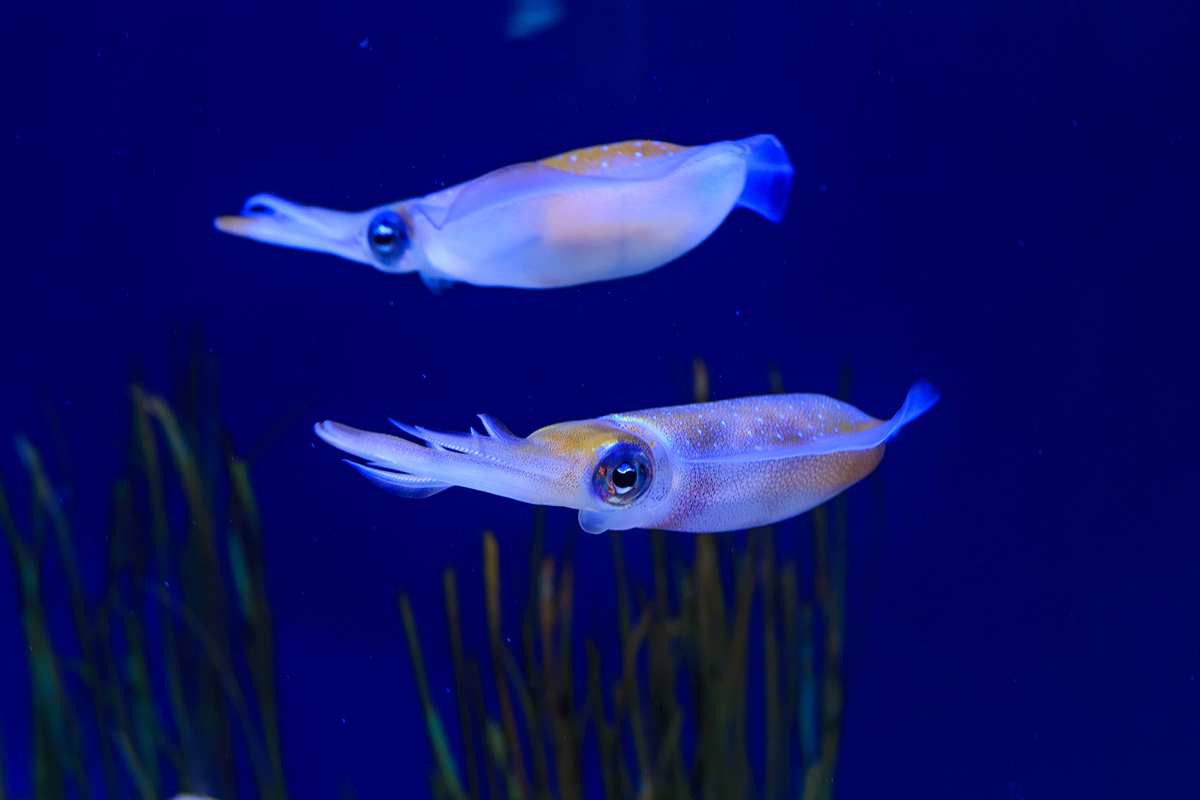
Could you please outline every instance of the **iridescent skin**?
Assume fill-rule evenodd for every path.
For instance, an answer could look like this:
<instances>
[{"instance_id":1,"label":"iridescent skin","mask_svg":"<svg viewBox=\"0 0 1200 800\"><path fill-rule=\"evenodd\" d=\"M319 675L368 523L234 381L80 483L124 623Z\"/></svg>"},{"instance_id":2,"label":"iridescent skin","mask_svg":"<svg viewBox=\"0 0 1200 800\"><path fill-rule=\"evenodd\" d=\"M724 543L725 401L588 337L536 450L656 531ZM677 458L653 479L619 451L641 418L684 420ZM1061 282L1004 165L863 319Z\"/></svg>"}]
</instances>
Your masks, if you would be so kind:
<instances>
[{"instance_id":1,"label":"iridescent skin","mask_svg":"<svg viewBox=\"0 0 1200 800\"><path fill-rule=\"evenodd\" d=\"M426 196L404 200L356 213L301 205L264 193L247 199L240 214L215 218L214 225L223 232L272 244L329 253L391 273L417 272L432 290L457 281L488 287L551 288L622 278L647 272L683 255L706 239L735 207L747 207L775 222L781 222L790 192L792 168L784 148L773 135L687 147L644 139L586 148L537 161L513 165ZM391 239L377 238L381 219L395 232Z\"/></svg>"},{"instance_id":2,"label":"iridescent skin","mask_svg":"<svg viewBox=\"0 0 1200 800\"><path fill-rule=\"evenodd\" d=\"M928 410L939 398L936 388L922 380L911 389L900 411L888 421L878 420L845 403L817 394L772 395L616 414L592 420L561 423L538 430L526 438L517 437L490 416L480 415L486 433L453 434L393 423L424 445L393 435L363 431L328 420L314 426L315 433L328 444L369 463L347 462L379 487L403 497L426 497L457 485L529 503L577 508L581 527L591 533L640 527L699 533L731 531L777 522L816 507L868 475L882 459L886 442L903 426Z\"/></svg>"}]
</instances>

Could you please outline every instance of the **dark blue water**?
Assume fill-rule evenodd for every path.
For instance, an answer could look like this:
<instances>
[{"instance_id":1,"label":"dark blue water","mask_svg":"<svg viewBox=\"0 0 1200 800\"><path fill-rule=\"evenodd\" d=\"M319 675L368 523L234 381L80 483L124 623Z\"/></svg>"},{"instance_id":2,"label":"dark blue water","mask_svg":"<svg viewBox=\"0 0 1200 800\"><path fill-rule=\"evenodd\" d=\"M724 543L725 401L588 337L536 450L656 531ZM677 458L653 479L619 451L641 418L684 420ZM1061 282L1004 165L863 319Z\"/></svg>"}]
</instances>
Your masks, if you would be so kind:
<instances>
[{"instance_id":1,"label":"dark blue water","mask_svg":"<svg viewBox=\"0 0 1200 800\"><path fill-rule=\"evenodd\" d=\"M700 3L569 0L562 24L527 40L504 39L504 3L166 4L9 4L0 41L3 274L0 295L0 476L24 508L24 473L9 441L19 431L52 452L40 398L56 408L77 473L76 517L102 523L126 439L128 364L140 360L152 389L170 385L167 354L198 320L220 373L222 416L243 451L297 406L298 418L254 462L276 630L284 761L294 797L331 797L345 780L364 798L425 791L432 764L395 602L398 588L412 593L434 695L455 715L440 586L443 565L458 565L469 641L483 647L479 529L491 528L501 543L510 631L527 596L531 508L462 490L418 502L393 499L364 483L310 432L325 417L382 430L388 416L437 429L466 430L477 411L493 414L522 436L548 423L689 401L692 357L706 359L716 399L764 393L774 364L788 390L836 393L843 363L852 366L851 403L888 417L918 376L938 384L943 401L899 436L879 469L887 520L880 550L873 550L869 487L852 488L848 636L856 644L837 782L839 797L1189 797L1200 789L1200 538L1196 518L1197 278L1200 10L1192 3L1012 2ZM671 265L635 279L541 292L459 286L433 297L414 276L388 276L349 262L237 240L213 231L210 220L260 190L316 205L356 210L431 191L502 166L601 142L648 137L691 145L763 132L779 136L797 169L791 207L782 227L739 210L703 245ZM0 566L0 726L10 796L30 794L28 666L10 567ZM578 532L573 511L548 511L547 550L573 548L578 570L577 626L615 653L610 543ZM87 580L100 581L103 524L80 528ZM634 533L624 538L634 574L646 576L649 546ZM673 533L669 546L686 554L689 537ZM796 523L778 533L786 551Z\"/></svg>"}]
</instances>

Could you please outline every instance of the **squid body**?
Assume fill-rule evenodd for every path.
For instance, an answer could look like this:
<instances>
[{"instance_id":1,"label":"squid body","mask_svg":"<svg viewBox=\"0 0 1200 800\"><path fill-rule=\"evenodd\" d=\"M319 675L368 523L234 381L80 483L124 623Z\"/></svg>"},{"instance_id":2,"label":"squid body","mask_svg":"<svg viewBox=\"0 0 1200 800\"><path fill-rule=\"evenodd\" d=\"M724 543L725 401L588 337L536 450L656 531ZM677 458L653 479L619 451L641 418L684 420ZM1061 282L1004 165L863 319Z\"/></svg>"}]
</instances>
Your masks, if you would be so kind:
<instances>
[{"instance_id":1,"label":"squid body","mask_svg":"<svg viewBox=\"0 0 1200 800\"><path fill-rule=\"evenodd\" d=\"M793 169L778 138L762 133L745 139L688 147L650 140L624 142L581 149L538 161L512 165L437 192L359 212L348 212L297 204L269 194L254 195L246 201L240 214L217 217L213 222L220 231L272 244L329 253L391 273L417 272L434 292L453 282L520 288L554 288L640 275L679 257L705 240L736 206L750 209L777 223L782 220L790 192Z\"/></svg>"},{"instance_id":2,"label":"squid body","mask_svg":"<svg viewBox=\"0 0 1200 800\"><path fill-rule=\"evenodd\" d=\"M577 508L580 526L590 534L639 527L699 533L731 531L773 523L802 513L831 498L869 474L881 460L886 444L901 428L937 403L939 392L923 380L913 386L900 410L889 421L878 420L843 402L818 394L771 395L639 411L552 425L521 439L488 415L479 415L485 433L443 433L392 422L415 441L382 433L363 431L328 420L314 425L316 435L334 447L368 462L347 462L377 486L402 497L420 498L457 485L533 504Z\"/></svg>"}]
</instances>

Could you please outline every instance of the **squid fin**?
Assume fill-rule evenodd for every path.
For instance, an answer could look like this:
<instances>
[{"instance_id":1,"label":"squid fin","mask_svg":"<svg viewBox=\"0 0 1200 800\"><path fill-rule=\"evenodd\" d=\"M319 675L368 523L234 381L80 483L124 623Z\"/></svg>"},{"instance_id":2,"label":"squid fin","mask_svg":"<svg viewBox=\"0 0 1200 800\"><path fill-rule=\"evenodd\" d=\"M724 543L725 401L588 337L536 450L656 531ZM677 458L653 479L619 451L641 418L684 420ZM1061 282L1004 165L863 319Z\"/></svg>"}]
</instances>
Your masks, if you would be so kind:
<instances>
[{"instance_id":1,"label":"squid fin","mask_svg":"<svg viewBox=\"0 0 1200 800\"><path fill-rule=\"evenodd\" d=\"M793 175L793 168L786 152L778 138L770 134L758 134L738 141L749 150L746 157L747 171L743 191L737 202L738 206L754 211L775 224L781 223L785 214L790 194Z\"/></svg>"},{"instance_id":2,"label":"squid fin","mask_svg":"<svg viewBox=\"0 0 1200 800\"><path fill-rule=\"evenodd\" d=\"M713 457L692 459L696 463L749 463L874 449L893 439L902 427L928 411L940 399L940 393L929 381L919 380L911 387L901 408L891 419L871 428L851 433L829 436L775 449L732 454Z\"/></svg>"}]
</instances>

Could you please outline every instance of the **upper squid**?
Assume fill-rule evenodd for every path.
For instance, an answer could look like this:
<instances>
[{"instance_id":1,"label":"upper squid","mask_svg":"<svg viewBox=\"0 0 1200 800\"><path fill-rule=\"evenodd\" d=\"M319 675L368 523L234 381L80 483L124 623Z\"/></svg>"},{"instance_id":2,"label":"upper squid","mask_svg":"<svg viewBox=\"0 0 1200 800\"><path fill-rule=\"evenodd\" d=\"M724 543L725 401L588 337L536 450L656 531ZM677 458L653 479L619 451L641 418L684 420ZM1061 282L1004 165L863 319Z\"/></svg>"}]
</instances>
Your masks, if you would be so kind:
<instances>
[{"instance_id":1,"label":"upper squid","mask_svg":"<svg viewBox=\"0 0 1200 800\"><path fill-rule=\"evenodd\" d=\"M690 147L649 140L629 141L580 149L537 161L512 165L425 196L407 199L355 213L297 204L266 193L249 197L239 214L217 217L213 222L220 231L276 245L329 253L391 273L416 272L434 292L455 281L478 285L538 289L570 286L639 275L676 259L705 240L735 207L746 207L777 223L782 220L790 192L793 170L783 146L774 135L762 134L743 139Z\"/></svg>"}]
</instances>

